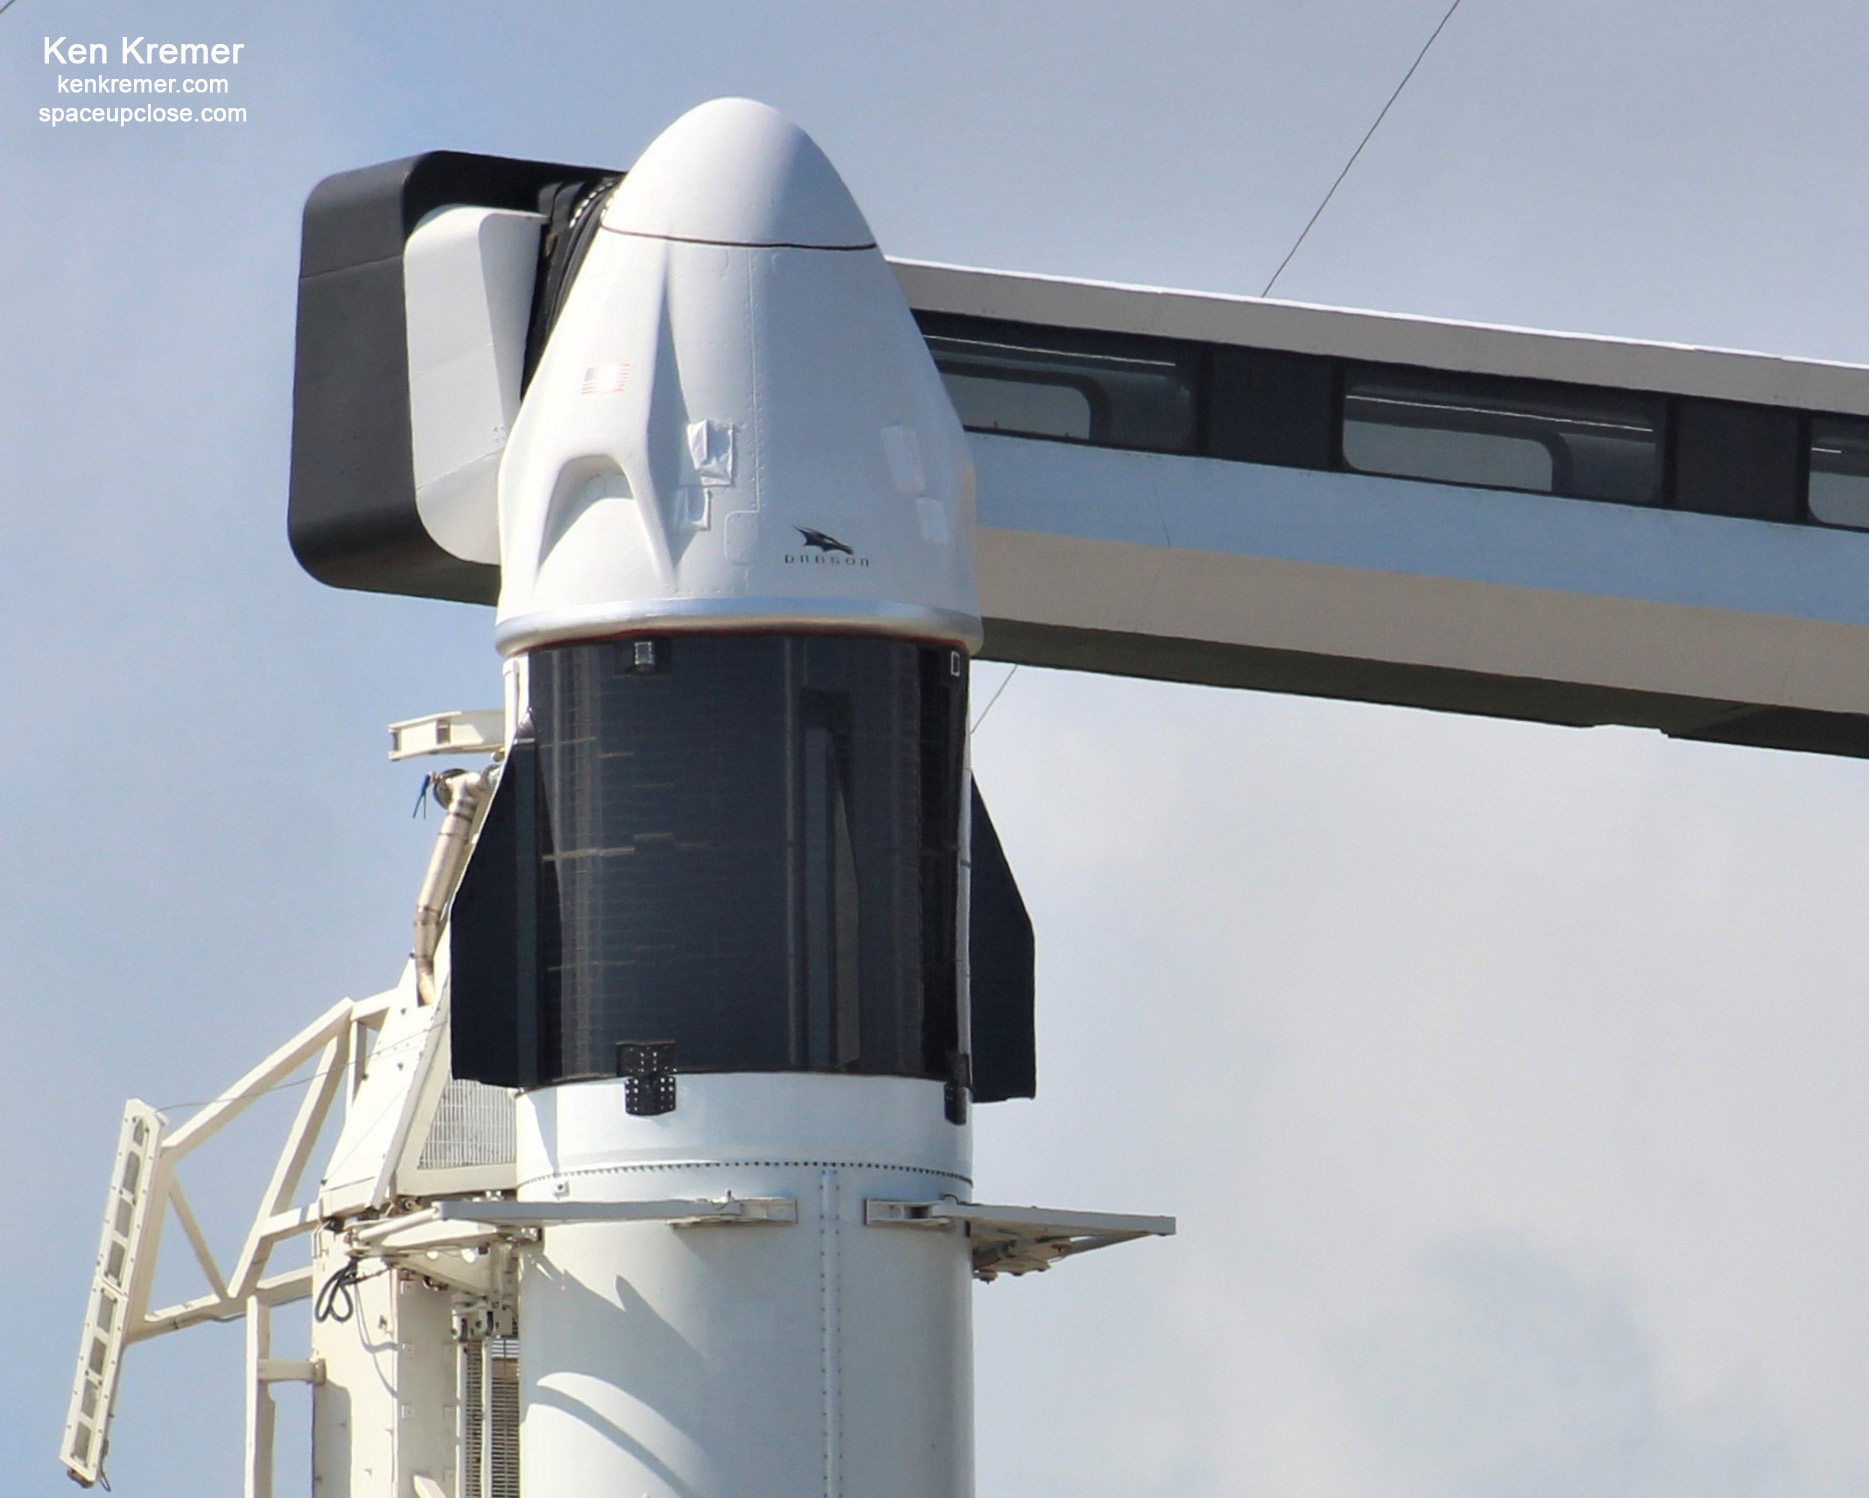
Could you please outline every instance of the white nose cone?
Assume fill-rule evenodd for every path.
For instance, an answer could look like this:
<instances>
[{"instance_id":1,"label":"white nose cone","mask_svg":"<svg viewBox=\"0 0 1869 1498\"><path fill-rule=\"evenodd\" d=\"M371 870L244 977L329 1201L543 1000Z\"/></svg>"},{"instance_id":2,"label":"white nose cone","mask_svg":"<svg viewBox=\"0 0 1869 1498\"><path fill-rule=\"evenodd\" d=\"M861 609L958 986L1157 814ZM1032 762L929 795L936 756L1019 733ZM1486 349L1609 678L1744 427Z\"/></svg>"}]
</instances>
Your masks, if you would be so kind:
<instances>
[{"instance_id":1,"label":"white nose cone","mask_svg":"<svg viewBox=\"0 0 1869 1498\"><path fill-rule=\"evenodd\" d=\"M813 141L779 113L748 100L719 100L691 111L654 142L611 199L522 405L499 472L502 585L497 640L507 655L555 642L620 634L706 629L887 633L976 647L981 634L973 572L973 476L967 441L904 298L847 189Z\"/></svg>"},{"instance_id":2,"label":"white nose cone","mask_svg":"<svg viewBox=\"0 0 1869 1498\"><path fill-rule=\"evenodd\" d=\"M604 215L604 227L617 232L736 246L841 249L874 248L874 237L841 178L815 142L780 112L750 99L720 99L691 110L654 141L629 174L629 186L612 200Z\"/></svg>"}]
</instances>

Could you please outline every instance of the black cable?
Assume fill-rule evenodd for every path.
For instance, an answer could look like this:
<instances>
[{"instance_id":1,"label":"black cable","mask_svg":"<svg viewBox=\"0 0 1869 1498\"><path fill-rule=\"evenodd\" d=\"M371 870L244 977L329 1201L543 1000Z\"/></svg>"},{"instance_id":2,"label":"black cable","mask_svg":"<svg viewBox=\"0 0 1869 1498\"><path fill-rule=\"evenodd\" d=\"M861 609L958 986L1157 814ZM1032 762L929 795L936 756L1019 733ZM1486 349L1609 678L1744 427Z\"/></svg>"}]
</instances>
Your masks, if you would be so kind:
<instances>
[{"instance_id":1,"label":"black cable","mask_svg":"<svg viewBox=\"0 0 1869 1498\"><path fill-rule=\"evenodd\" d=\"M592 185L575 184L559 189L549 213L522 368L522 390L528 386L574 280L596 236L607 199L623 179L619 175L605 176Z\"/></svg>"},{"instance_id":2,"label":"black cable","mask_svg":"<svg viewBox=\"0 0 1869 1498\"><path fill-rule=\"evenodd\" d=\"M314 1301L314 1317L317 1322L347 1323L355 1316L356 1306L353 1290L360 1280L360 1261L352 1259L326 1281Z\"/></svg>"},{"instance_id":3,"label":"black cable","mask_svg":"<svg viewBox=\"0 0 1869 1498\"><path fill-rule=\"evenodd\" d=\"M0 15L4 15L7 10L11 9L13 5L17 3L17 0L5 0L5 4L0 4ZM108 1483L103 1484L108 1492Z\"/></svg>"},{"instance_id":4,"label":"black cable","mask_svg":"<svg viewBox=\"0 0 1869 1498\"><path fill-rule=\"evenodd\" d=\"M1372 138L1459 6L1462 0L1454 0L1360 142L1266 285L1260 296L1268 296Z\"/></svg>"}]
</instances>

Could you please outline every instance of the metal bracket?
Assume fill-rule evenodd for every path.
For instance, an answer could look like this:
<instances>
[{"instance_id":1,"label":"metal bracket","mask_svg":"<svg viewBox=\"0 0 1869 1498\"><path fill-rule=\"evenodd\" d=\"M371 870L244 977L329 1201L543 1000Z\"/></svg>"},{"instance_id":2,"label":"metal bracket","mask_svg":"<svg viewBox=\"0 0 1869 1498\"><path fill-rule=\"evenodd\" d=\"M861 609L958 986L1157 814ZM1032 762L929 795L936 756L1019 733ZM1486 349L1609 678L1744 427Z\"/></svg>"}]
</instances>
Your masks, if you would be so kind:
<instances>
[{"instance_id":1,"label":"metal bracket","mask_svg":"<svg viewBox=\"0 0 1869 1498\"><path fill-rule=\"evenodd\" d=\"M347 1233L354 1254L394 1259L478 1248L500 1242L533 1241L547 1227L600 1222L660 1222L675 1228L797 1222L797 1202L791 1198L737 1198L730 1194L714 1199L670 1199L612 1202L534 1202L458 1199L440 1201L424 1209L355 1226ZM430 1272L422 1263L410 1258L411 1267Z\"/></svg>"},{"instance_id":2,"label":"metal bracket","mask_svg":"<svg viewBox=\"0 0 1869 1498\"><path fill-rule=\"evenodd\" d=\"M964 1125L968 1119L970 1098L973 1082L971 1054L962 1052L948 1052L948 1077L944 1090L944 1111L947 1121L955 1125Z\"/></svg>"},{"instance_id":3,"label":"metal bracket","mask_svg":"<svg viewBox=\"0 0 1869 1498\"><path fill-rule=\"evenodd\" d=\"M863 1220L870 1226L941 1230L958 1227L971 1239L974 1276L989 1283L1003 1273L1014 1275L1043 1271L1064 1257L1146 1237L1174 1235L1177 1226L1174 1217L1082 1212L961 1202L950 1197L932 1201L866 1200Z\"/></svg>"},{"instance_id":4,"label":"metal bracket","mask_svg":"<svg viewBox=\"0 0 1869 1498\"><path fill-rule=\"evenodd\" d=\"M788 1197L736 1197L730 1194L717 1198L603 1202L543 1202L450 1200L437 1203L434 1210L439 1221L502 1228L535 1228L582 1223L636 1221L663 1222L674 1227L768 1223L795 1223L798 1219L797 1201Z\"/></svg>"},{"instance_id":5,"label":"metal bracket","mask_svg":"<svg viewBox=\"0 0 1869 1498\"><path fill-rule=\"evenodd\" d=\"M637 1043L621 1042L617 1044L616 1074L625 1079L625 1111L632 1116L657 1116L674 1111L677 1105L677 1084L674 1066L674 1041Z\"/></svg>"},{"instance_id":6,"label":"metal bracket","mask_svg":"<svg viewBox=\"0 0 1869 1498\"><path fill-rule=\"evenodd\" d=\"M263 1384L290 1382L322 1385L325 1380L325 1365L322 1359L292 1360L264 1358L256 1361L257 1381Z\"/></svg>"},{"instance_id":7,"label":"metal bracket","mask_svg":"<svg viewBox=\"0 0 1869 1498\"><path fill-rule=\"evenodd\" d=\"M426 755L484 753L497 755L504 749L505 715L503 709L445 712L389 724L392 743L388 758L398 761Z\"/></svg>"}]
</instances>

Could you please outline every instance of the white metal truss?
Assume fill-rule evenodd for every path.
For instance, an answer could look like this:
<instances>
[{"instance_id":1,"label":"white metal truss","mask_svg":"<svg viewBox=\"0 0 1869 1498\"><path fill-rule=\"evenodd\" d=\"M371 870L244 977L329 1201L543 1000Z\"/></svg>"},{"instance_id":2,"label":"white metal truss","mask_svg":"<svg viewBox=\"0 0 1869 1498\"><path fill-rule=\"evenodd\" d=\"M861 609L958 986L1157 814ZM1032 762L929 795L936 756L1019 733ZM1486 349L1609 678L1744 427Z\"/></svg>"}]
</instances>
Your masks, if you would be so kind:
<instances>
[{"instance_id":1,"label":"white metal truss","mask_svg":"<svg viewBox=\"0 0 1869 1498\"><path fill-rule=\"evenodd\" d=\"M161 1112L136 1099L126 1104L63 1442L62 1459L73 1478L87 1487L103 1479L110 1424L123 1354L134 1343L206 1322L248 1318L248 1492L266 1492L270 1467L271 1382L316 1376L309 1365L277 1363L270 1356L269 1315L271 1308L306 1297L312 1285L308 1266L268 1275L271 1254L283 1243L318 1226L316 1204L295 1202L310 1156L337 1096L353 1097L361 1079L364 1033L380 1026L395 994L386 993L364 1001L340 1001L171 1133ZM310 1062L308 1085L231 1268L224 1272L187 1201L177 1171L183 1159ZM208 1294L152 1310L149 1306L165 1219L172 1209L206 1281Z\"/></svg>"},{"instance_id":2,"label":"white metal truss","mask_svg":"<svg viewBox=\"0 0 1869 1498\"><path fill-rule=\"evenodd\" d=\"M481 795L445 823L421 898L436 928L425 950L419 912L416 952L397 987L362 1001L339 1001L171 1133L161 1112L136 1099L126 1104L60 1455L72 1478L87 1487L104 1480L109 1431L124 1352L136 1342L210 1321L247 1320L246 1498L266 1498L272 1490L272 1384L321 1381L317 1360L282 1360L272 1356L270 1312L313 1292L312 1267L267 1273L277 1247L337 1219L369 1218L442 1193L487 1193L510 1189L513 1175L511 1094L447 1075L447 948L439 933L485 799ZM308 1066L307 1088L232 1265L224 1272L186 1199L177 1173L181 1160ZM496 1301L512 1275L511 1243L523 1230L487 1228L474 1244L423 1245L416 1268L431 1282ZM462 750L498 753L497 713L450 713L391 726L398 757ZM172 1209L206 1282L208 1293L151 1311L149 1307L165 1220ZM345 1118L316 1197L298 1199L307 1166L340 1094ZM354 1240L346 1245L354 1260L372 1251Z\"/></svg>"}]
</instances>

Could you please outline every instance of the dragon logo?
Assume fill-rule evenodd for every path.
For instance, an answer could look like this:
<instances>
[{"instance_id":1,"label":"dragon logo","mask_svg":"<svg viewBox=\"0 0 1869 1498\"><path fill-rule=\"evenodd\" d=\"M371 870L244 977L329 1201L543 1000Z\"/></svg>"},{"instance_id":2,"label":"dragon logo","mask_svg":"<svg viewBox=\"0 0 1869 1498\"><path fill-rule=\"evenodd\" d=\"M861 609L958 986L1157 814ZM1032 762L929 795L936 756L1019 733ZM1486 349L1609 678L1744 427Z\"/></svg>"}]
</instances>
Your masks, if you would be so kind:
<instances>
[{"instance_id":1,"label":"dragon logo","mask_svg":"<svg viewBox=\"0 0 1869 1498\"><path fill-rule=\"evenodd\" d=\"M854 557L854 553L851 547L824 532L804 527L794 527L800 534L806 547L815 549L821 553L828 554L835 552Z\"/></svg>"}]
</instances>

